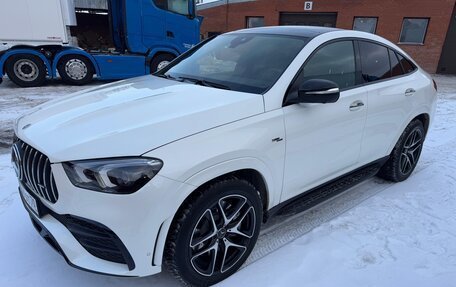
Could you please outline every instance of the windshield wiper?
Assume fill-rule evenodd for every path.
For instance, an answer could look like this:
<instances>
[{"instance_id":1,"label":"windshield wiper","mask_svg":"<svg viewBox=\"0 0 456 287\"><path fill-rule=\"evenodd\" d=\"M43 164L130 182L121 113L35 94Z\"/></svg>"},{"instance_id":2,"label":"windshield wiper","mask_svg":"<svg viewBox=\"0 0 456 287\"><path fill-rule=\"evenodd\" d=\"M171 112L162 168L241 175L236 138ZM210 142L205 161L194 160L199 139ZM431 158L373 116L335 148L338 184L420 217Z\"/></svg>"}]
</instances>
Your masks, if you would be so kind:
<instances>
[{"instance_id":1,"label":"windshield wiper","mask_svg":"<svg viewBox=\"0 0 456 287\"><path fill-rule=\"evenodd\" d=\"M155 76L163 78L182 82L183 81L189 81L197 85L205 86L210 87L228 90L231 90L231 88L225 85L205 80L188 77L174 77L168 74L156 74Z\"/></svg>"},{"instance_id":2,"label":"windshield wiper","mask_svg":"<svg viewBox=\"0 0 456 287\"><path fill-rule=\"evenodd\" d=\"M177 79L186 80L192 82L197 85L205 86L210 87L222 89L227 90L231 90L231 88L225 85L217 83L210 81L199 79L188 77L180 77Z\"/></svg>"},{"instance_id":3,"label":"windshield wiper","mask_svg":"<svg viewBox=\"0 0 456 287\"><path fill-rule=\"evenodd\" d=\"M155 74L155 76L163 78L172 80L181 81L181 80L172 76L168 74L169 75L165 74Z\"/></svg>"}]
</instances>

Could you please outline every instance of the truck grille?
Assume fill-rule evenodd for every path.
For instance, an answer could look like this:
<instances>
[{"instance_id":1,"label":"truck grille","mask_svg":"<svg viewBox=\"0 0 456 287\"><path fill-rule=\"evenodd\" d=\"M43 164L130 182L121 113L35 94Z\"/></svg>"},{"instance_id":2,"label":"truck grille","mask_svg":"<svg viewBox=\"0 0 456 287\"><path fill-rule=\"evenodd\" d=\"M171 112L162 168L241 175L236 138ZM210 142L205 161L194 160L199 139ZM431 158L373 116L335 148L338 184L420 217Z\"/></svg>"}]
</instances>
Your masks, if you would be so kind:
<instances>
[{"instance_id":1,"label":"truck grille","mask_svg":"<svg viewBox=\"0 0 456 287\"><path fill-rule=\"evenodd\" d=\"M27 188L38 196L46 200L51 203L57 202L58 198L58 193L51 169L51 164L48 157L24 142L16 138L12 148L12 161L18 178Z\"/></svg>"}]
</instances>

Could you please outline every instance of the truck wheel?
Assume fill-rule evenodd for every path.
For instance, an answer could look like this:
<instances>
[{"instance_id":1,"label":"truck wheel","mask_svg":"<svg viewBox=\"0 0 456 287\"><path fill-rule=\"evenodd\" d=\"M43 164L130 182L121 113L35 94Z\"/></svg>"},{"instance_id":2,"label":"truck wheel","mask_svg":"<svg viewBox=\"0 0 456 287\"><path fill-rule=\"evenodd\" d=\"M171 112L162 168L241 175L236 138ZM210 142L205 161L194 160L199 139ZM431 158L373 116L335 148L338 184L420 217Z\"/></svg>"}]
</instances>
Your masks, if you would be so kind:
<instances>
[{"instance_id":1,"label":"truck wheel","mask_svg":"<svg viewBox=\"0 0 456 287\"><path fill-rule=\"evenodd\" d=\"M398 141L391 154L389 159L381 169L378 175L381 178L394 182L401 182L407 179L411 175L417 164L421 153L425 137L425 132L423 124L420 120L413 120L406 128Z\"/></svg>"},{"instance_id":2,"label":"truck wheel","mask_svg":"<svg viewBox=\"0 0 456 287\"><path fill-rule=\"evenodd\" d=\"M180 208L173 221L168 236L164 256L164 263L168 270L178 279L188 286L210 286L227 278L239 269L251 252L257 240L259 234L262 216L262 203L258 192L254 186L244 180L233 178L217 182L203 190L197 192Z\"/></svg>"},{"instance_id":3,"label":"truck wheel","mask_svg":"<svg viewBox=\"0 0 456 287\"><path fill-rule=\"evenodd\" d=\"M92 64L90 60L83 56L79 55L66 55L61 58L58 64L57 69L63 81L68 84L73 85L84 85L89 83L92 81L94 74L94 69Z\"/></svg>"},{"instance_id":4,"label":"truck wheel","mask_svg":"<svg viewBox=\"0 0 456 287\"><path fill-rule=\"evenodd\" d=\"M159 54L152 59L150 66L150 70L151 74L156 72L161 69L167 66L171 61L175 59L175 56L170 54Z\"/></svg>"},{"instance_id":5,"label":"truck wheel","mask_svg":"<svg viewBox=\"0 0 456 287\"><path fill-rule=\"evenodd\" d=\"M6 72L9 78L17 85L21 87L34 87L41 86L45 81L47 72L46 67L43 61L37 56L29 54L18 54L10 56L6 62Z\"/></svg>"}]
</instances>

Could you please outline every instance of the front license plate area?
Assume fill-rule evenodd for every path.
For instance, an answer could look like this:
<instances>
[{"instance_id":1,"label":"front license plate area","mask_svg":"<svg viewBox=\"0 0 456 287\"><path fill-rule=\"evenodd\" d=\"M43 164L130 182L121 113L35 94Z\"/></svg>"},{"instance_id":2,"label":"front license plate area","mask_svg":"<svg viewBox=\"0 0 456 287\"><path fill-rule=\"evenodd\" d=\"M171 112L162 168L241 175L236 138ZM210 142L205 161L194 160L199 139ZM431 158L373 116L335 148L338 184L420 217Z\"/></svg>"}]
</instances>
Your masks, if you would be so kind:
<instances>
[{"instance_id":1,"label":"front license plate area","mask_svg":"<svg viewBox=\"0 0 456 287\"><path fill-rule=\"evenodd\" d=\"M42 215L40 204L40 202L30 193L21 186L20 185L19 190L20 194L24 204L28 210L29 210L35 214L39 219Z\"/></svg>"}]
</instances>

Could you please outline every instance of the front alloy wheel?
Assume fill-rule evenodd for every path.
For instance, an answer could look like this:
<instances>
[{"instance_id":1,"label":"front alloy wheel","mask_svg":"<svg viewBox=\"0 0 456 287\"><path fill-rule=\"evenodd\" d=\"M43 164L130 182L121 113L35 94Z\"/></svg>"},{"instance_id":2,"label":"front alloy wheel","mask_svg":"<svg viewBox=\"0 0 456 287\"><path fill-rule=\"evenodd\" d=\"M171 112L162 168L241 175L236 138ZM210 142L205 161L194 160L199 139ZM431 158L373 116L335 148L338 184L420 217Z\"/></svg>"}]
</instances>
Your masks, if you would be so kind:
<instances>
[{"instance_id":1,"label":"front alloy wheel","mask_svg":"<svg viewBox=\"0 0 456 287\"><path fill-rule=\"evenodd\" d=\"M255 209L247 200L244 196L236 195L231 195L220 199L217 204L215 204L205 211L194 228L190 242L191 263L193 268L199 273L204 276L211 276L215 273L223 273L229 270L240 260L247 249L255 231L256 220L255 215Z\"/></svg>"},{"instance_id":2,"label":"front alloy wheel","mask_svg":"<svg viewBox=\"0 0 456 287\"><path fill-rule=\"evenodd\" d=\"M165 252L165 262L171 272L187 284L194 286L208 286L219 282L233 274L244 263L254 246L258 237L262 214L262 207L261 200L255 188L251 184L243 180L234 179L219 182L205 190L196 194L195 198L190 199L180 211L173 223L168 237L167 248Z\"/></svg>"}]
</instances>

